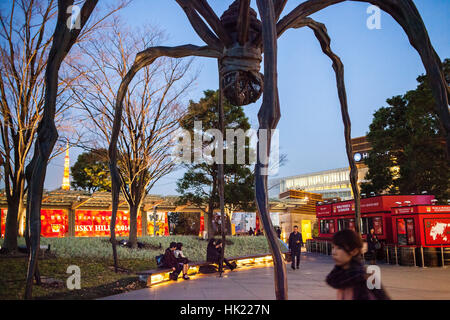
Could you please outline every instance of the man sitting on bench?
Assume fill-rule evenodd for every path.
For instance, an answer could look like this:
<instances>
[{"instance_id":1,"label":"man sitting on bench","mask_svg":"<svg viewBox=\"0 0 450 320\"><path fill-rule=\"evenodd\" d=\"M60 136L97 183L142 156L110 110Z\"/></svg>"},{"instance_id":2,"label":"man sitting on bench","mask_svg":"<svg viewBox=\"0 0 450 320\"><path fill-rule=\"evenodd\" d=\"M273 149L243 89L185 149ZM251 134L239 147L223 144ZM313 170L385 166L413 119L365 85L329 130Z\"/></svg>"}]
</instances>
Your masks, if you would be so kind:
<instances>
[{"instance_id":1,"label":"man sitting on bench","mask_svg":"<svg viewBox=\"0 0 450 320\"><path fill-rule=\"evenodd\" d=\"M176 251L177 243L175 242L171 242L169 248L166 249L164 255L163 259L163 263L164 267L170 268L174 271L170 274L170 279L176 281L177 281L179 273L183 270L183 264L180 264L177 260L174 254L175 249ZM188 278L186 273L183 274L183 279L187 280Z\"/></svg>"}]
</instances>

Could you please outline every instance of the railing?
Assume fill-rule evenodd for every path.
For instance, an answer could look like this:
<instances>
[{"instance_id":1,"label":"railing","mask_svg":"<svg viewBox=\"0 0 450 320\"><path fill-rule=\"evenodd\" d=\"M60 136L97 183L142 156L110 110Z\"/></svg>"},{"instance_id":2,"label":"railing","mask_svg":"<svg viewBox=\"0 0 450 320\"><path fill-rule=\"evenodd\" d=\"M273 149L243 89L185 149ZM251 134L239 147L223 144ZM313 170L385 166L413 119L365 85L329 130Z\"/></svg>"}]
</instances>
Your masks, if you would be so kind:
<instances>
[{"instance_id":1,"label":"railing","mask_svg":"<svg viewBox=\"0 0 450 320\"><path fill-rule=\"evenodd\" d=\"M450 266L450 247L432 247L395 245L389 244L378 250L377 249L378 257L382 256L382 260L389 264L405 266L415 266L424 268L427 267L443 267ZM331 255L331 241L327 240L311 239L306 241L306 246L307 252L318 253L327 255Z\"/></svg>"}]
</instances>

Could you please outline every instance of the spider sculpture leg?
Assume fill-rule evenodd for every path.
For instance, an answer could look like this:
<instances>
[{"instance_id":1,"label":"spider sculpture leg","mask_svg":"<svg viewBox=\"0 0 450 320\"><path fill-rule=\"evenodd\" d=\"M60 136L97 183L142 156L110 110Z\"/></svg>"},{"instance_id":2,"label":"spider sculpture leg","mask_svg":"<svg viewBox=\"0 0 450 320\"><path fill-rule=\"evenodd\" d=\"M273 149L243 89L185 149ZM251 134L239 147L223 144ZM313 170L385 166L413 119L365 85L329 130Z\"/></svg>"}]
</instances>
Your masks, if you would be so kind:
<instances>
[{"instance_id":1,"label":"spider sculpture leg","mask_svg":"<svg viewBox=\"0 0 450 320\"><path fill-rule=\"evenodd\" d=\"M348 110L348 106L344 78L344 67L341 60L331 49L330 45L331 41L326 28L324 24L317 22L310 18L305 18L301 20L298 20L296 24L291 27L296 28L308 27L313 30L315 35L321 46L323 53L327 55L331 60L333 64L333 68L335 72L338 92L341 108L341 113L344 125L344 130L346 150L348 161L351 169L350 172L350 180L355 202L355 231L359 233L360 231L360 196L357 184L358 172L353 156L353 152L351 142L351 123Z\"/></svg>"},{"instance_id":2,"label":"spider sculpture leg","mask_svg":"<svg viewBox=\"0 0 450 320\"><path fill-rule=\"evenodd\" d=\"M428 76L436 103L436 111L444 129L447 145L447 158L450 158L450 118L449 103L450 89L447 85L442 68L441 61L431 44L426 28L418 11L412 0L353 0L351 1L367 2L377 6L392 16L401 26L407 35L412 46L418 51ZM345 1L347 0L309 0L302 3L278 22L277 27L277 32L279 36L288 29L294 26L296 22L329 6Z\"/></svg>"},{"instance_id":3,"label":"spider sculpture leg","mask_svg":"<svg viewBox=\"0 0 450 320\"><path fill-rule=\"evenodd\" d=\"M163 57L180 58L190 56L197 56L215 58L219 58L221 53L207 46L201 47L190 45L185 45L174 47L151 47L137 54L135 61L121 83L116 97L115 108L115 112L113 126L109 148L110 167L112 184L112 211L110 228L111 236L110 241L112 243L115 267L117 271L117 255L116 248L115 227L121 183L119 172L117 168L117 143L120 131L124 98L127 92L129 85L138 71L145 67L150 65L158 58Z\"/></svg>"},{"instance_id":4,"label":"spider sculpture leg","mask_svg":"<svg viewBox=\"0 0 450 320\"><path fill-rule=\"evenodd\" d=\"M280 118L280 110L277 85L277 44L276 27L274 6L272 1L257 0L257 2L262 22L262 35L264 50L264 85L263 102L258 114L260 132L257 147L257 162L255 166L255 194L259 215L264 227L265 232L273 258L275 282L275 289L276 299L285 301L288 297L287 290L286 267L278 245L278 239L274 231L269 214L267 185L268 163L270 152L271 130L275 129ZM260 143L263 130L260 129L266 129L266 150L260 150L261 146Z\"/></svg>"}]
</instances>

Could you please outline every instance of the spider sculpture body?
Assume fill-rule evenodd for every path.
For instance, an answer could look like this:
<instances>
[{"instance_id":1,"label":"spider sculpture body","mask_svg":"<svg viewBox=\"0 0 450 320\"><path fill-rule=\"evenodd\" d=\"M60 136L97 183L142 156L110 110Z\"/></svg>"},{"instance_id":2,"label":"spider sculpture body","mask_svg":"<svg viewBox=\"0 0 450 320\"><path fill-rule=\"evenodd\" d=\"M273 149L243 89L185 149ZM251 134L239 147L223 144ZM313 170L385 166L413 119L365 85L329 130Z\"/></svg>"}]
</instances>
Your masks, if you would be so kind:
<instances>
[{"instance_id":1,"label":"spider sculpture body","mask_svg":"<svg viewBox=\"0 0 450 320\"><path fill-rule=\"evenodd\" d=\"M287 0L256 0L261 20L257 18L256 12L250 6L250 0L235 0L219 19L206 0L176 0L187 16L191 24L206 46L185 45L176 47L150 47L137 55L134 63L120 85L116 99L115 118L109 150L113 197L113 210L111 224L111 241L115 252L115 241L114 226L120 187L120 180L117 169L117 141L121 123L122 103L129 84L139 70L151 64L158 58L163 56L177 58L191 56L214 58L218 60L220 96L224 95L228 101L236 105L245 105L257 101L263 93L262 105L258 114L259 129L275 129L281 116L277 88L277 40L287 29L307 27L312 29L324 52L331 60L335 72L338 92L345 131L346 151L351 168L350 179L355 200L356 221L355 226L359 228L360 199L357 184L357 169L352 157L351 138L351 129L344 80L343 64L330 48L330 40L326 27L308 16L330 6L347 0L308 0L300 4L292 11L280 19ZM445 132L448 152L450 145L450 115L448 105L449 89L444 78L440 60L433 48L422 20L412 0L351 0L374 4L391 15L404 29L412 45L420 55L430 80L436 102L436 109ZM257 148L257 162L255 166L255 196L260 216L273 256L275 280L275 294L277 299L287 299L286 271L269 216L267 188L267 163L262 157L270 155L270 130L267 130L267 148L261 157L259 142ZM223 214L223 165L219 165L221 208ZM260 72L260 66L264 54L264 77ZM221 114L220 119L221 127L223 131L223 110L219 108Z\"/></svg>"}]
</instances>

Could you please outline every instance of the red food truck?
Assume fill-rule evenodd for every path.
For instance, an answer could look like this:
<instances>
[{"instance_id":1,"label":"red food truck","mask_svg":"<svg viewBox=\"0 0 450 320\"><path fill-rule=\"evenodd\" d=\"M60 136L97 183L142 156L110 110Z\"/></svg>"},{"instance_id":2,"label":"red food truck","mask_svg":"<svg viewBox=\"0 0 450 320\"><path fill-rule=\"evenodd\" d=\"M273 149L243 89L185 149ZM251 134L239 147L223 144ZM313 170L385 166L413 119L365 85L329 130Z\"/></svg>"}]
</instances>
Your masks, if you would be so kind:
<instances>
[{"instance_id":1,"label":"red food truck","mask_svg":"<svg viewBox=\"0 0 450 320\"><path fill-rule=\"evenodd\" d=\"M361 224L360 228L364 238L371 228L374 228L379 240L385 243L393 243L391 208L401 203L405 203L414 205L419 204L431 205L431 201L435 197L431 195L380 195L361 199ZM335 232L345 229L350 229L355 230L355 211L354 200L349 200L330 204L316 205L316 214L319 224L319 234L316 240L330 240Z\"/></svg>"},{"instance_id":2,"label":"red food truck","mask_svg":"<svg viewBox=\"0 0 450 320\"><path fill-rule=\"evenodd\" d=\"M433 247L450 246L450 205L414 205L403 207L396 207L392 208L393 240L394 243L400 246L405 245L409 245L427 247Z\"/></svg>"}]
</instances>

